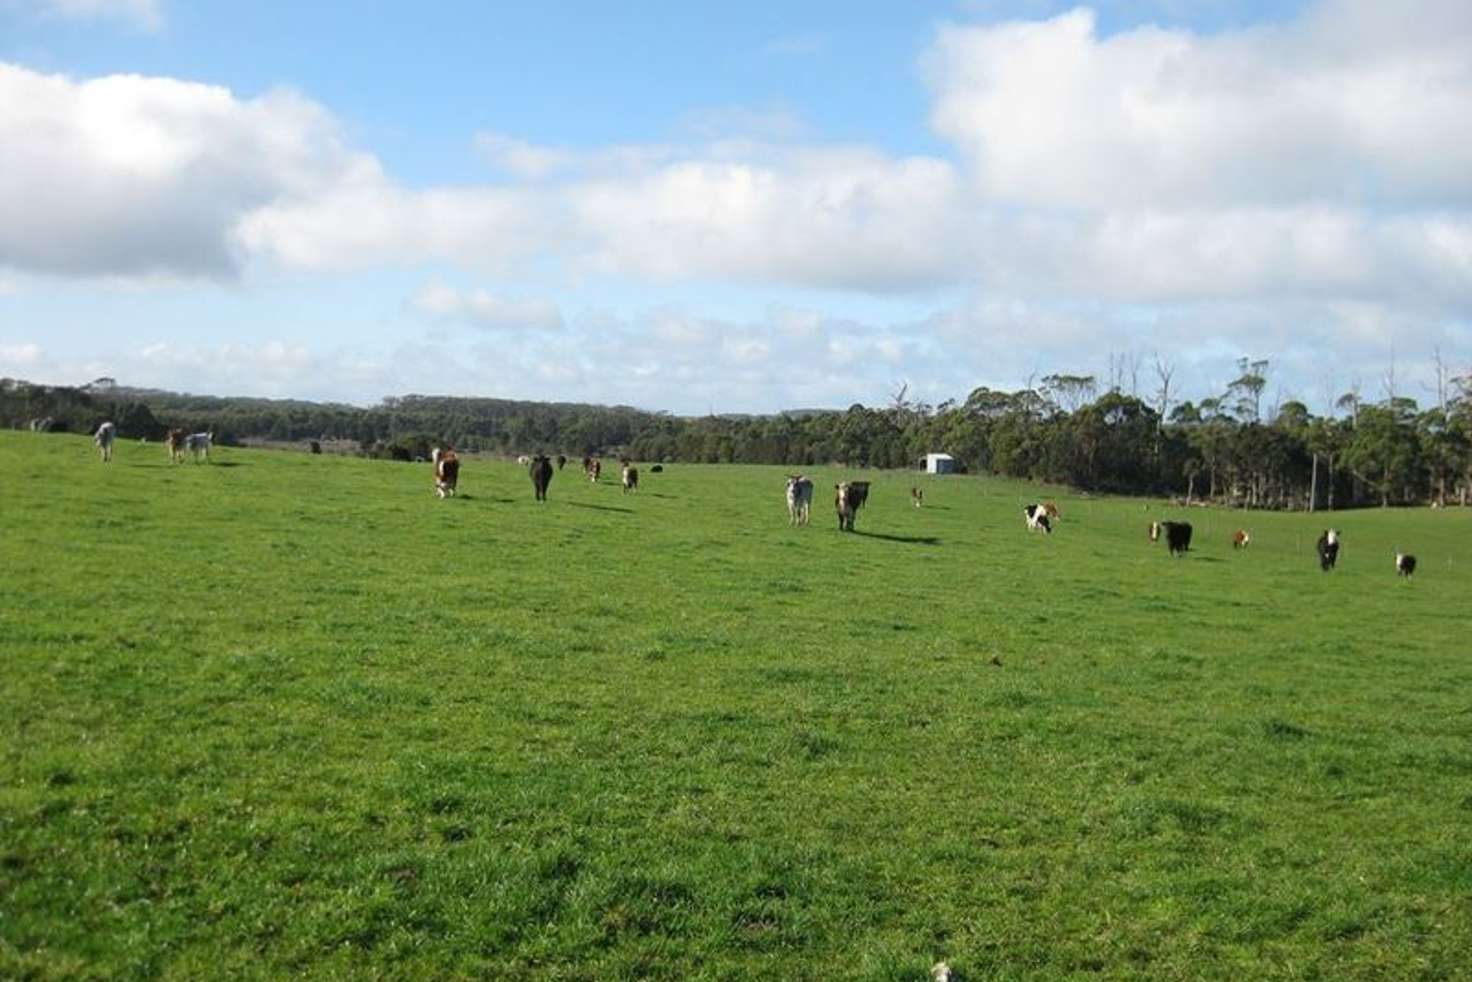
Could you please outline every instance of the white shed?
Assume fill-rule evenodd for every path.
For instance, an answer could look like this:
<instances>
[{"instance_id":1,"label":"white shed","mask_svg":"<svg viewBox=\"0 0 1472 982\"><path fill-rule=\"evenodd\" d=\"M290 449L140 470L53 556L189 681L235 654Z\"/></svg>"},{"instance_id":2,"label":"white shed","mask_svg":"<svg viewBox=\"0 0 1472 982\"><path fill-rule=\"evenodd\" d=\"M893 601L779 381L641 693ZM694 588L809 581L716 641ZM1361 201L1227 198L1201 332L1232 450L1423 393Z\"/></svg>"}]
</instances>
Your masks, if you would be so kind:
<instances>
[{"instance_id":1,"label":"white shed","mask_svg":"<svg viewBox=\"0 0 1472 982\"><path fill-rule=\"evenodd\" d=\"M943 453L928 453L924 459L926 472L932 474L946 474L954 471L955 461L951 455Z\"/></svg>"}]
</instances>

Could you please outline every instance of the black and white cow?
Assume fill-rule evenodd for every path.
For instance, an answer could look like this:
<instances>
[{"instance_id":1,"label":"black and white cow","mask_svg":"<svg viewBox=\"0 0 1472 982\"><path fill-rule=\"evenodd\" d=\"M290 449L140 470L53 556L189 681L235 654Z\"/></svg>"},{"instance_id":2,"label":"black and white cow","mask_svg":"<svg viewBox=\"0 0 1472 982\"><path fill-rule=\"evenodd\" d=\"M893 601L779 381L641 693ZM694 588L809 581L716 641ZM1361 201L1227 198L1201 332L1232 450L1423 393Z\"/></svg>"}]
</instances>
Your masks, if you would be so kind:
<instances>
[{"instance_id":1,"label":"black and white cow","mask_svg":"<svg viewBox=\"0 0 1472 982\"><path fill-rule=\"evenodd\" d=\"M1340 546L1339 531L1334 529L1328 529L1323 532L1316 543L1316 549L1322 571L1326 572L1335 568Z\"/></svg>"},{"instance_id":2,"label":"black and white cow","mask_svg":"<svg viewBox=\"0 0 1472 982\"><path fill-rule=\"evenodd\" d=\"M1192 526L1188 523L1182 522L1165 521L1151 523L1149 538L1153 542L1158 541L1163 532L1165 536L1169 554L1177 557L1183 555L1189 548L1192 535Z\"/></svg>"},{"instance_id":3,"label":"black and white cow","mask_svg":"<svg viewBox=\"0 0 1472 982\"><path fill-rule=\"evenodd\" d=\"M1398 552L1395 555L1395 564L1397 575L1406 577L1408 579L1412 578L1416 569L1417 561L1416 556Z\"/></svg>"},{"instance_id":4,"label":"black and white cow","mask_svg":"<svg viewBox=\"0 0 1472 982\"><path fill-rule=\"evenodd\" d=\"M857 512L866 501L871 482L841 482L836 485L835 505L837 513L840 531L854 531L854 522Z\"/></svg>"},{"instance_id":5,"label":"black and white cow","mask_svg":"<svg viewBox=\"0 0 1472 982\"><path fill-rule=\"evenodd\" d=\"M529 472L533 483L536 500L541 501L547 500L547 490L553 474L553 466L551 461L546 455L538 455L530 461Z\"/></svg>"},{"instance_id":6,"label":"black and white cow","mask_svg":"<svg viewBox=\"0 0 1472 982\"><path fill-rule=\"evenodd\" d=\"M622 462L621 475L622 493L636 492L638 488L639 475L638 470L631 462L626 460Z\"/></svg>"},{"instance_id":7,"label":"black and white cow","mask_svg":"<svg viewBox=\"0 0 1472 982\"><path fill-rule=\"evenodd\" d=\"M1043 504L1031 504L1023 507L1026 526L1029 530L1036 530L1040 529L1047 534L1051 534L1052 526L1047 510Z\"/></svg>"}]
</instances>

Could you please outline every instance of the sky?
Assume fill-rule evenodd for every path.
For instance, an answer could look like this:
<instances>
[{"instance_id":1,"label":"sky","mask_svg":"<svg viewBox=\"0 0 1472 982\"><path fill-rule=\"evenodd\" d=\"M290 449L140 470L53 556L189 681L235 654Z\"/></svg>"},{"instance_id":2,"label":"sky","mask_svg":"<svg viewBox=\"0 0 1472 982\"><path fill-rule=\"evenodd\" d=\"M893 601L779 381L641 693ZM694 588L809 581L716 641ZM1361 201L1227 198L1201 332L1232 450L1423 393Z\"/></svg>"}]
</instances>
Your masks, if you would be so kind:
<instances>
[{"instance_id":1,"label":"sky","mask_svg":"<svg viewBox=\"0 0 1472 982\"><path fill-rule=\"evenodd\" d=\"M1116 0L1083 7L1043 0L547 3L190 3L183 0L0 0L0 375L62 385L97 379L199 393L372 403L409 392L622 404L686 415L886 404L898 392L933 405L983 386L1016 390L1052 373L1093 375L1151 400L1165 366L1175 393L1197 399L1222 392L1243 357L1267 361L1269 403L1298 399L1322 413L1345 391L1434 402L1436 373L1472 374L1472 5L1463 0L1236 0Z\"/></svg>"}]
</instances>

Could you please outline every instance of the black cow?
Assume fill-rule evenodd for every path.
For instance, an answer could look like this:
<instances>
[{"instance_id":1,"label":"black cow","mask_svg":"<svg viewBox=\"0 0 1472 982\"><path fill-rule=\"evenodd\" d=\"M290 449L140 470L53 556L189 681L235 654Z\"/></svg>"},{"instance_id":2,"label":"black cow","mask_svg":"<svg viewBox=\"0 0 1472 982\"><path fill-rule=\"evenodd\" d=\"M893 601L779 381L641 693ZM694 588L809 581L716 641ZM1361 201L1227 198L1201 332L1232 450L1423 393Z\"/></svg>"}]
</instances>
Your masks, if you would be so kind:
<instances>
[{"instance_id":1,"label":"black cow","mask_svg":"<svg viewBox=\"0 0 1472 982\"><path fill-rule=\"evenodd\" d=\"M1317 541L1316 548L1321 568L1325 572L1332 570L1336 564L1340 545L1338 530L1328 529L1323 532Z\"/></svg>"},{"instance_id":2,"label":"black cow","mask_svg":"<svg viewBox=\"0 0 1472 982\"><path fill-rule=\"evenodd\" d=\"M553 467L550 459L544 455L539 455L533 458L529 466L529 471L534 487L536 500L544 502L547 498L547 489L553 474Z\"/></svg>"},{"instance_id":3,"label":"black cow","mask_svg":"<svg viewBox=\"0 0 1472 982\"><path fill-rule=\"evenodd\" d=\"M662 473L664 469L662 464L654 464L650 469L652 473Z\"/></svg>"},{"instance_id":4,"label":"black cow","mask_svg":"<svg viewBox=\"0 0 1472 982\"><path fill-rule=\"evenodd\" d=\"M1150 539L1153 543L1159 539L1161 532L1165 534L1168 550L1171 556L1181 556L1188 551L1192 535L1192 527L1188 522L1152 522L1150 530Z\"/></svg>"},{"instance_id":5,"label":"black cow","mask_svg":"<svg viewBox=\"0 0 1472 982\"><path fill-rule=\"evenodd\" d=\"M871 482L841 482L836 485L835 503L840 531L854 531L854 520L857 512L866 501Z\"/></svg>"},{"instance_id":6,"label":"black cow","mask_svg":"<svg viewBox=\"0 0 1472 982\"><path fill-rule=\"evenodd\" d=\"M563 469L567 462L567 457L560 453L557 457L557 468L559 471Z\"/></svg>"},{"instance_id":7,"label":"black cow","mask_svg":"<svg viewBox=\"0 0 1472 982\"><path fill-rule=\"evenodd\" d=\"M1396 570L1398 575L1408 578L1413 577L1417 563L1417 558L1413 555L1397 552L1395 559Z\"/></svg>"}]
</instances>

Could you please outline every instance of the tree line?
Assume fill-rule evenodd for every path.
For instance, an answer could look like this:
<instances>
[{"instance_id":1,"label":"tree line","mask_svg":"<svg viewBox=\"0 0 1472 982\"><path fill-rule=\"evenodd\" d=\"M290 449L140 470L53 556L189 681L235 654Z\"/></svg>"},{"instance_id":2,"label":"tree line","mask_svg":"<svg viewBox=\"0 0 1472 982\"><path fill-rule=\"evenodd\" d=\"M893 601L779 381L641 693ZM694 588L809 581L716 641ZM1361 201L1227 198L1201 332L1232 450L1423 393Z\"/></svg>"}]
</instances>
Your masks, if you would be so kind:
<instances>
[{"instance_id":1,"label":"tree line","mask_svg":"<svg viewBox=\"0 0 1472 982\"><path fill-rule=\"evenodd\" d=\"M347 441L364 455L410 460L425 456L431 444L452 445L465 452L625 455L638 460L701 463L767 463L797 468L834 463L853 467L914 468L926 452L949 452L962 470L1063 484L1089 491L1154 494L1247 507L1308 510L1366 505L1467 503L1472 489L1472 377L1438 373L1435 405L1425 408L1393 389L1379 402L1363 399L1356 388L1334 399L1331 411L1317 416L1298 399L1264 408L1268 362L1241 359L1239 376L1222 392L1193 401L1172 399L1170 366L1156 363L1159 388L1149 401L1127 390L1117 377L1104 387L1092 376L1052 374L1013 392L979 387L963 399L932 405L911 400L903 387L883 406L752 415L684 417L620 406L413 395L386 398L373 407L288 400L208 397L114 386L50 387L0 378L0 422L24 429L33 419L50 417L52 429L91 433L103 419L113 419L121 437L160 439L171 427L214 432L218 441Z\"/></svg>"}]
</instances>

